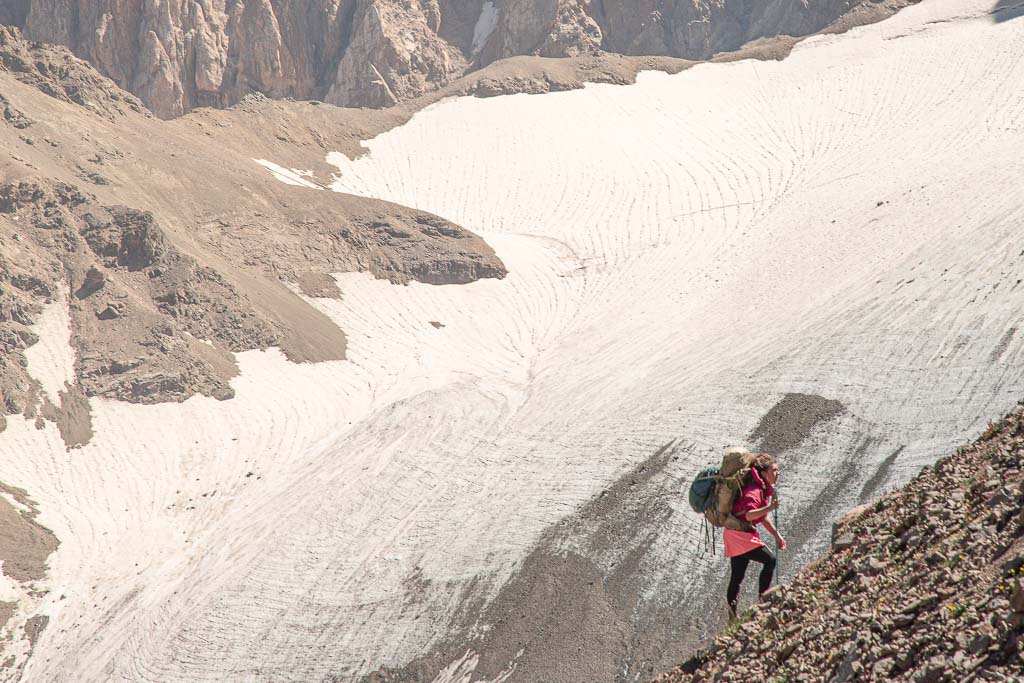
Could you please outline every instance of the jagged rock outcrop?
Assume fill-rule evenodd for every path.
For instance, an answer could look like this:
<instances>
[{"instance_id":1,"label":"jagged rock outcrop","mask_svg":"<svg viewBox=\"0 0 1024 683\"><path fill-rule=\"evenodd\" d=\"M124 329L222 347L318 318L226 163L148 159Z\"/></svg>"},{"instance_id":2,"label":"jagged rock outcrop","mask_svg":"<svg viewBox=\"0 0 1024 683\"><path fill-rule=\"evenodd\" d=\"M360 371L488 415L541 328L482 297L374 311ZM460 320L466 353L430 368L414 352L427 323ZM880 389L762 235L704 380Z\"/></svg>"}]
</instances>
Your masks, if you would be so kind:
<instances>
[{"instance_id":1,"label":"jagged rock outcrop","mask_svg":"<svg viewBox=\"0 0 1024 683\"><path fill-rule=\"evenodd\" d=\"M481 51L479 63L484 64L513 56L533 54L545 57L565 57L598 52L602 47L603 31L591 14L593 4L585 0L507 0L500 5L493 33L488 38Z\"/></svg>"},{"instance_id":2,"label":"jagged rock outcrop","mask_svg":"<svg viewBox=\"0 0 1024 683\"><path fill-rule=\"evenodd\" d=\"M148 113L142 103L134 96L117 87L91 67L64 50L27 42L16 28L0 25L0 71L8 73L21 82L31 86L58 100L79 105L109 119L124 115L129 111L137 113ZM0 105L4 110L4 117L11 123L10 106L6 99L0 98ZM15 126L23 128L28 125L19 125L16 121Z\"/></svg>"},{"instance_id":3,"label":"jagged rock outcrop","mask_svg":"<svg viewBox=\"0 0 1024 683\"><path fill-rule=\"evenodd\" d=\"M16 28L0 27L0 248L0 431L6 414L56 422L68 446L85 443L91 436L88 397L97 396L140 403L182 401L199 394L226 400L234 394L230 382L238 374L232 353L278 346L291 361L308 362L345 358L345 336L329 318L294 293L323 297L341 296L330 273L364 270L397 283L453 284L506 275L502 262L479 237L439 217L389 203L326 191L321 181L296 190L278 181L252 157L285 153L297 163L318 163L336 135L354 135L329 114L345 110L261 99L233 111L208 110L189 121L166 122L154 118L141 103L63 47L25 41ZM64 387L40 384L38 368L29 373L28 351L40 341L43 313L66 304L74 360ZM216 154L210 154L211 127L218 132ZM330 110L322 121L303 112Z\"/></svg>"},{"instance_id":4,"label":"jagged rock outcrop","mask_svg":"<svg viewBox=\"0 0 1024 683\"><path fill-rule=\"evenodd\" d=\"M468 63L464 53L437 35L441 25L441 13L437 0L430 3L407 4L362 0L356 0L350 40L335 72L329 75L331 81L324 98L327 102L343 106L388 106L410 99L447 82L464 73Z\"/></svg>"},{"instance_id":5,"label":"jagged rock outcrop","mask_svg":"<svg viewBox=\"0 0 1024 683\"><path fill-rule=\"evenodd\" d=\"M692 59L705 59L717 52L734 49L755 38L779 35L803 36L819 30L861 3L857 0L778 0L774 2L752 3L730 0L678 0L666 2L658 0L607 0L597 4L595 15L604 35L603 49L629 55L667 55Z\"/></svg>"},{"instance_id":6,"label":"jagged rock outcrop","mask_svg":"<svg viewBox=\"0 0 1024 683\"><path fill-rule=\"evenodd\" d=\"M4 293L6 313L0 320L4 335L23 343L10 345L6 358L17 358L32 339L25 339L25 328L37 321L44 304L57 302L62 291L68 291L76 360L76 380L87 396L101 396L144 403L185 399L197 392L223 399L234 395L228 383L235 373L232 361L226 352L273 346L282 335L277 325L255 311L249 299L211 269L180 253L170 244L151 214L121 206L105 207L69 184L33 179L0 185L0 225L18 226L16 246L1 250L0 274L12 287ZM33 384L22 371L16 377L31 393ZM20 263L27 259L32 265L30 277ZM7 400L18 400L18 392L10 391ZM216 342L216 347L206 347L205 341Z\"/></svg>"},{"instance_id":7,"label":"jagged rock outcrop","mask_svg":"<svg viewBox=\"0 0 1024 683\"><path fill-rule=\"evenodd\" d=\"M410 3L391 0L117 0L17 0L0 15L0 21L23 27L29 39L64 45L139 98L160 117L174 117L199 106L231 106L252 91L278 98L320 99L343 106L386 107L433 90L470 71L516 54L561 57L592 54L602 50L630 55L656 55L704 60L717 52L736 49L752 39L783 34L798 36L821 30L863 0L780 0L764 3L730 0L426 0ZM884 7L893 12L909 0L890 0Z\"/></svg>"},{"instance_id":8,"label":"jagged rock outcrop","mask_svg":"<svg viewBox=\"0 0 1024 683\"><path fill-rule=\"evenodd\" d=\"M717 638L709 648L658 679L658 683L726 681L912 681L930 683L945 681L1019 681L1024 665L1024 403L1003 419L991 425L977 441L928 468L903 488L850 512L834 526L832 552L802 571L791 583L771 589L769 601L756 606Z\"/></svg>"}]
</instances>

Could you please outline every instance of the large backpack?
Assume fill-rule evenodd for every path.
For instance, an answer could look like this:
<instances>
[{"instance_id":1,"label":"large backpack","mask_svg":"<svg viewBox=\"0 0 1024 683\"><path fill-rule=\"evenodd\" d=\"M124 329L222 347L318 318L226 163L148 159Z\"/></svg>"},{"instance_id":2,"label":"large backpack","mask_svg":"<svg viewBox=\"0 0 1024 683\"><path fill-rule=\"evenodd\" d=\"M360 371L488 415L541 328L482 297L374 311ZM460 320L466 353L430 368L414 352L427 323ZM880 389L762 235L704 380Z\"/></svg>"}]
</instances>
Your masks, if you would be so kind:
<instances>
[{"instance_id":1,"label":"large backpack","mask_svg":"<svg viewBox=\"0 0 1024 683\"><path fill-rule=\"evenodd\" d=\"M732 508L739 493L750 480L750 470L755 456L743 447L727 448L720 467L709 467L700 471L691 484L689 495L690 504L694 511L702 515L713 526L736 530L752 530L752 524L732 516Z\"/></svg>"}]
</instances>

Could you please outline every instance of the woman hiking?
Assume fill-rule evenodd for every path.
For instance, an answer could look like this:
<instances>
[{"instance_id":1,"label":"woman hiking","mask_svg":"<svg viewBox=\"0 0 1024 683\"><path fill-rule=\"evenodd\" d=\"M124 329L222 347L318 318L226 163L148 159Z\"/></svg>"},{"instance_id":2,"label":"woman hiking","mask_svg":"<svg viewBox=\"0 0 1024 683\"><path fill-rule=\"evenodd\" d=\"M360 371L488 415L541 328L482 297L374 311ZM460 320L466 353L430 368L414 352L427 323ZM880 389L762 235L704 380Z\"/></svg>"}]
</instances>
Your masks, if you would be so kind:
<instances>
[{"instance_id":1,"label":"woman hiking","mask_svg":"<svg viewBox=\"0 0 1024 683\"><path fill-rule=\"evenodd\" d=\"M777 541L779 550L786 549L786 542L768 518L768 513L778 508L779 502L773 489L778 477L778 465L771 455L764 453L755 456L750 471L750 481L742 489L733 506L732 515L755 526L748 531L725 529L723 533L725 556L730 558L731 570L727 593L727 600L731 619L736 619L738 594L748 566L751 561L761 563L758 593L763 594L770 586L776 563L775 558L762 541L756 529L757 524L762 524Z\"/></svg>"}]
</instances>

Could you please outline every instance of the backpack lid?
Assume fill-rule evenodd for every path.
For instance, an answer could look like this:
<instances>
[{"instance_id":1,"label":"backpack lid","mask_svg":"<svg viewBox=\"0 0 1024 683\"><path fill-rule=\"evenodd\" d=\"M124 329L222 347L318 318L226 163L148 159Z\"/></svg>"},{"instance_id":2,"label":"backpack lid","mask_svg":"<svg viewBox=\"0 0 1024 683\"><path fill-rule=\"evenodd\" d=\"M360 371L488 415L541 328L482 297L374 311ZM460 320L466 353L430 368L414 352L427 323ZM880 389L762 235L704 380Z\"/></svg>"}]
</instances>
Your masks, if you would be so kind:
<instances>
[{"instance_id":1,"label":"backpack lid","mask_svg":"<svg viewBox=\"0 0 1024 683\"><path fill-rule=\"evenodd\" d=\"M722 462L720 469L720 475L726 478L730 477L742 470L750 468L755 457L748 449L741 447L731 447L726 450Z\"/></svg>"}]
</instances>

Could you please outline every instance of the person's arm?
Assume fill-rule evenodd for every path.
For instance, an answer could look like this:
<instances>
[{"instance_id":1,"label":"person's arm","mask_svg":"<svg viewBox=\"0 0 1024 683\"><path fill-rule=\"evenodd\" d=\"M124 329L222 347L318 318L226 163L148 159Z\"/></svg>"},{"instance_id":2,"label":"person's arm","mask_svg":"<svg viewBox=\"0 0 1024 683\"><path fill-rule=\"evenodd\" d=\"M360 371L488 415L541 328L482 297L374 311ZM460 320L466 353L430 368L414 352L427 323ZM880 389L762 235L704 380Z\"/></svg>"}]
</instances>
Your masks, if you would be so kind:
<instances>
[{"instance_id":1,"label":"person's arm","mask_svg":"<svg viewBox=\"0 0 1024 683\"><path fill-rule=\"evenodd\" d=\"M753 509L746 512L744 516L747 521L754 522L766 516L771 511L777 509L778 505L778 499L773 497L772 502L762 507Z\"/></svg>"},{"instance_id":2,"label":"person's arm","mask_svg":"<svg viewBox=\"0 0 1024 683\"><path fill-rule=\"evenodd\" d=\"M779 549L782 550L786 548L786 541L777 530L769 519L766 516L762 523L766 529L777 541Z\"/></svg>"}]
</instances>

